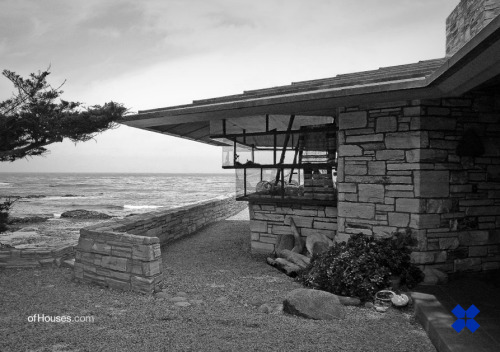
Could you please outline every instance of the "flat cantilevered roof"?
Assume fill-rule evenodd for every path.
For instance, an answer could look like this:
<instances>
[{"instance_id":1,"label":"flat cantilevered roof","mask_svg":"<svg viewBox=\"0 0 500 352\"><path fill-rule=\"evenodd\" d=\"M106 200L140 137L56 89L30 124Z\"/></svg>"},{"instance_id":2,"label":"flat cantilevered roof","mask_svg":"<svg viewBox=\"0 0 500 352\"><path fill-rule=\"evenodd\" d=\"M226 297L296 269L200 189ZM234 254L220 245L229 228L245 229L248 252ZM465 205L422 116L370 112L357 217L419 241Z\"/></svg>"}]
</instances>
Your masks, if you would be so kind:
<instances>
[{"instance_id":1,"label":"flat cantilevered roof","mask_svg":"<svg viewBox=\"0 0 500 352\"><path fill-rule=\"evenodd\" d=\"M338 75L334 77L293 83L289 85L248 91L239 94L195 101L190 104L140 111L136 114L125 116L120 123L134 127L215 145L225 145L210 138L210 121L232 118L249 118L260 117L270 114L280 115L333 116L338 106L352 106L370 103L377 103L458 96L481 86L500 83L500 16L493 20L457 52L452 57L422 61L415 63L381 68L377 70Z\"/></svg>"}]
</instances>

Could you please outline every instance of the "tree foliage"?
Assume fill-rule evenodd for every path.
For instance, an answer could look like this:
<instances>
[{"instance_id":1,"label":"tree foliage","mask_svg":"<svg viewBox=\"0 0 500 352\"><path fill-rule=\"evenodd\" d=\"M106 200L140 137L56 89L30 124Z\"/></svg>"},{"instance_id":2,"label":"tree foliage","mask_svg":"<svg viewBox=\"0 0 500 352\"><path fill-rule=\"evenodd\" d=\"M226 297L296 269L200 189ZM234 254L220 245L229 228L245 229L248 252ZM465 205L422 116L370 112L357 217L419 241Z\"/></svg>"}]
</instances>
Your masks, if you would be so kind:
<instances>
[{"instance_id":1,"label":"tree foliage","mask_svg":"<svg viewBox=\"0 0 500 352\"><path fill-rule=\"evenodd\" d=\"M7 225L9 213L10 208L17 199L15 198L8 197L2 202L0 202L0 233L5 232L7 229Z\"/></svg>"},{"instance_id":2,"label":"tree foliage","mask_svg":"<svg viewBox=\"0 0 500 352\"><path fill-rule=\"evenodd\" d=\"M74 142L87 141L95 137L99 133L116 126L115 122L121 118L127 111L125 107L120 104L113 102L106 103L102 106L98 105L87 107L78 102L71 102L60 99L62 92L61 87L53 88L47 81L49 70L30 74L29 78L24 78L12 71L4 70L2 74L14 84L15 91L10 99L0 102L0 161L12 161L30 156L44 155L47 151L46 146L56 142L62 142L65 137Z\"/></svg>"},{"instance_id":3,"label":"tree foliage","mask_svg":"<svg viewBox=\"0 0 500 352\"><path fill-rule=\"evenodd\" d=\"M29 78L24 78L12 71L5 70L1 73L14 84L15 90L12 97L0 102L0 162L11 161L27 157L43 155L47 152L46 146L56 142L62 142L65 137L74 142L87 141L95 137L95 135L116 126L116 122L128 111L123 105L113 102L106 103L102 106L96 105L89 107L84 107L80 102L71 102L60 99L62 92L61 87L53 88L47 81L49 70L30 74ZM0 201L0 234L6 230L9 211L15 200L14 198L7 198Z\"/></svg>"}]
</instances>

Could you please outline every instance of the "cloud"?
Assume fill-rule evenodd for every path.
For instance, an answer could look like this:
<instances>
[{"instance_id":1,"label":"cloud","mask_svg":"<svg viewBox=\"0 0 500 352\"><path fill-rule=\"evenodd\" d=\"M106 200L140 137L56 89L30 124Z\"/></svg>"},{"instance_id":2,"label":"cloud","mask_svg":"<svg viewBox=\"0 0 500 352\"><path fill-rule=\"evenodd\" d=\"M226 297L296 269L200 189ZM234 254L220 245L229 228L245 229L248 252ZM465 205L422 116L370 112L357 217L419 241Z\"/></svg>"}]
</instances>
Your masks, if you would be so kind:
<instances>
[{"instance_id":1,"label":"cloud","mask_svg":"<svg viewBox=\"0 0 500 352\"><path fill-rule=\"evenodd\" d=\"M61 0L5 0L0 15L0 48L3 54L3 67L26 73L52 65L54 72L79 84L84 85L97 78L104 79L130 74L151 66L216 53L229 56L239 52L246 52L251 56L256 52L263 53L267 52L275 58L288 55L294 49L298 58L305 49L324 52L326 47L331 47L332 55L346 47L377 41L392 40L390 34L396 35L394 28L421 24L422 20L442 15L438 11L429 11L432 1L387 0L356 2L321 0L310 2L298 0L270 0L265 3L245 0L152 0L146 1L106 0L67 1Z\"/></svg>"},{"instance_id":2,"label":"cloud","mask_svg":"<svg viewBox=\"0 0 500 352\"><path fill-rule=\"evenodd\" d=\"M239 93L245 90L288 84L293 81L330 77L340 73L355 72L444 56L445 19L457 4L459 0L393 0L359 1L327 0L269 0L265 1L245 0L92 0L78 1L56 0L0 0L2 4L0 15L0 41L1 69L10 69L24 75L52 65L51 83L57 85L67 79L64 98L92 104L113 100L121 102L133 110L154 108L191 102L192 100ZM73 154L58 158L56 154L69 147L64 143L54 148L54 154L47 158L35 159L22 170L45 170L70 168L72 155L81 156L86 163L95 162L94 170L111 171L111 167L122 172L128 155L151 155L173 165L179 164L179 160L189 160L191 164L206 163L206 146L192 142L188 146L173 138L132 129L122 128L99 137L99 145L83 144L71 149ZM12 88L5 79L0 79L0 101L8 97ZM155 169L155 160L141 163L142 170ZM210 152L216 168L220 168L218 152ZM153 147L144 143L151 136L160 143ZM124 157L113 167L108 160ZM165 149L160 149L161 143L167 143Z\"/></svg>"}]
</instances>

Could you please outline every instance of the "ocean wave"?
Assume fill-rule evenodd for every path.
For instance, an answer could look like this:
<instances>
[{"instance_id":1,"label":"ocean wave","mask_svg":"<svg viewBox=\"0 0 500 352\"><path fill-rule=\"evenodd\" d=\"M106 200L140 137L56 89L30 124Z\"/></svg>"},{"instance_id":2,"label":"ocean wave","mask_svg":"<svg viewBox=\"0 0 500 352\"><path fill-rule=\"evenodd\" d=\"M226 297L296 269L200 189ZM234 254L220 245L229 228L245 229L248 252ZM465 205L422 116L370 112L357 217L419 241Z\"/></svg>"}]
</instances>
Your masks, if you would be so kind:
<instances>
[{"instance_id":1,"label":"ocean wave","mask_svg":"<svg viewBox=\"0 0 500 352\"><path fill-rule=\"evenodd\" d=\"M84 196L72 195L64 195L62 196L49 196L44 199L47 200L67 200L83 198L88 198Z\"/></svg>"},{"instance_id":2,"label":"ocean wave","mask_svg":"<svg viewBox=\"0 0 500 352\"><path fill-rule=\"evenodd\" d=\"M124 205L123 208L126 209L152 209L161 208L165 206L146 205Z\"/></svg>"},{"instance_id":3,"label":"ocean wave","mask_svg":"<svg viewBox=\"0 0 500 352\"><path fill-rule=\"evenodd\" d=\"M0 182L0 188L5 188L10 187L13 185L10 183L4 182Z\"/></svg>"},{"instance_id":4,"label":"ocean wave","mask_svg":"<svg viewBox=\"0 0 500 352\"><path fill-rule=\"evenodd\" d=\"M69 182L67 183L54 184L50 184L47 186L53 188L58 187L90 187L95 186L95 185L88 183L73 183Z\"/></svg>"},{"instance_id":5,"label":"ocean wave","mask_svg":"<svg viewBox=\"0 0 500 352\"><path fill-rule=\"evenodd\" d=\"M60 208L63 207L79 208L86 209L118 209L122 210L124 208L123 207L119 205L107 204L79 204L74 203L70 204L62 204L54 205Z\"/></svg>"}]
</instances>

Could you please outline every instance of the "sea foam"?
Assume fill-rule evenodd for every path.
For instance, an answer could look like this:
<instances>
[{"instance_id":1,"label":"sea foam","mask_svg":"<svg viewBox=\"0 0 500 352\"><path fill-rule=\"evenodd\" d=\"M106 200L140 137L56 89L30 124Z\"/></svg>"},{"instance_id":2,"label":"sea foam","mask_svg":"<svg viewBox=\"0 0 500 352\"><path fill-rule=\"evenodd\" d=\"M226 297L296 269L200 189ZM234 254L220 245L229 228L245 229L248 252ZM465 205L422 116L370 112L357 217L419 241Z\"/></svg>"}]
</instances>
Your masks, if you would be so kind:
<instances>
[{"instance_id":1,"label":"sea foam","mask_svg":"<svg viewBox=\"0 0 500 352\"><path fill-rule=\"evenodd\" d=\"M124 205L123 208L126 209L152 209L161 208L165 206L146 205Z\"/></svg>"}]
</instances>

